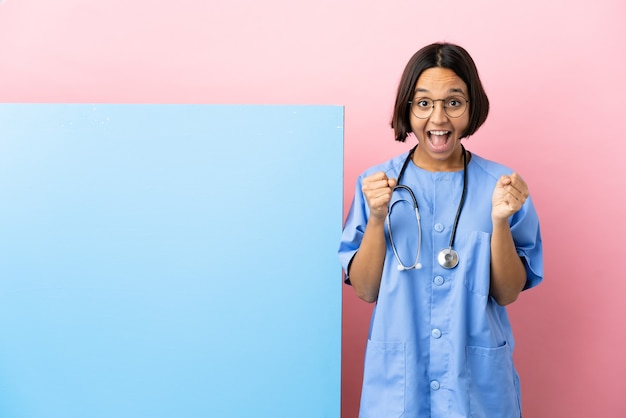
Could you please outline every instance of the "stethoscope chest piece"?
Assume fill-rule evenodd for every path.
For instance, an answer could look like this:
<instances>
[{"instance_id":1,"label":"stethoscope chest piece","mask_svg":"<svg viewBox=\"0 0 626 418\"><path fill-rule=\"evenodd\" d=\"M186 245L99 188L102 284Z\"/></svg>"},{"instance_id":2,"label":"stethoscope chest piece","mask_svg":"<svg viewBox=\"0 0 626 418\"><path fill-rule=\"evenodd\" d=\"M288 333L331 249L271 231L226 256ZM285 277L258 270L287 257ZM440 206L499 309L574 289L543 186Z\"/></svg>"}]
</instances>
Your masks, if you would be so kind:
<instances>
[{"instance_id":1,"label":"stethoscope chest piece","mask_svg":"<svg viewBox=\"0 0 626 418\"><path fill-rule=\"evenodd\" d=\"M445 248L439 252L437 259L439 264L444 268L451 269L457 266L459 261L459 257L457 252L451 248Z\"/></svg>"}]
</instances>

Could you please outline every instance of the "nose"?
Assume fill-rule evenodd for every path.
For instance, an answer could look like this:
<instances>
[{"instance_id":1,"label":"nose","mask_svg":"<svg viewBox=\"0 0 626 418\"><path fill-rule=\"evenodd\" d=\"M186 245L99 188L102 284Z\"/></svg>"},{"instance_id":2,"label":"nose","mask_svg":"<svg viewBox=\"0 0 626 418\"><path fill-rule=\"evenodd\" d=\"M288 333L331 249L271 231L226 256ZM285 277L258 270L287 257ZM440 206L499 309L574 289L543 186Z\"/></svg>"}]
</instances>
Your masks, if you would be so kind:
<instances>
[{"instance_id":1,"label":"nose","mask_svg":"<svg viewBox=\"0 0 626 418\"><path fill-rule=\"evenodd\" d=\"M438 100L433 102L433 109L432 113L430 117L431 121L432 121L437 124L446 122L448 118L444 108L444 104L443 101Z\"/></svg>"}]
</instances>

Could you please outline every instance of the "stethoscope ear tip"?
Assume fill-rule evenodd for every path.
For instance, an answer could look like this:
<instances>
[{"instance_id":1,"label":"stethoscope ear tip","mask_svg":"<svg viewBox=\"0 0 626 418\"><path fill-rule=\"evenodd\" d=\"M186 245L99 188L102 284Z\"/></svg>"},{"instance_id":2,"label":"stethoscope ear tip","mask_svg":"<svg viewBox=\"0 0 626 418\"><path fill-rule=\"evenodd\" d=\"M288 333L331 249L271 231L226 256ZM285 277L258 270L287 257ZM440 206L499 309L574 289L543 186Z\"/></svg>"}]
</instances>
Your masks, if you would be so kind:
<instances>
[{"instance_id":1,"label":"stethoscope ear tip","mask_svg":"<svg viewBox=\"0 0 626 418\"><path fill-rule=\"evenodd\" d=\"M420 269L422 268L422 264L420 263L418 263L411 267L407 267L401 264L397 265L397 269L398 271L402 271L414 269Z\"/></svg>"}]
</instances>

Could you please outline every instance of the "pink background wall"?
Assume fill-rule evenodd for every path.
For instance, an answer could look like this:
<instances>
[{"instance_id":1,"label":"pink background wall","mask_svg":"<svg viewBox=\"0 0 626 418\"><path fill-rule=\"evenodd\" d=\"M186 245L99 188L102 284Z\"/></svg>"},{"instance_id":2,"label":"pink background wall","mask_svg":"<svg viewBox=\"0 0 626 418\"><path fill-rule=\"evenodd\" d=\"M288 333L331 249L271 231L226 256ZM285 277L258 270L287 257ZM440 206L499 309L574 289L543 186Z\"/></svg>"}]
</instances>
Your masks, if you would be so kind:
<instances>
[{"instance_id":1,"label":"pink background wall","mask_svg":"<svg viewBox=\"0 0 626 418\"><path fill-rule=\"evenodd\" d=\"M192 0L166 1L140 0L6 0L0 3L0 102L340 104L346 107L345 168L345 200L350 201L356 176L368 166L406 149L408 145L395 144L388 126L396 85L406 61L418 48L433 41L446 40L463 44L475 58L493 107L487 123L466 145L470 150L514 167L526 178L542 220L545 252L545 282L525 294L510 309L517 339L516 359L522 382L525 417L626 417L626 324L626 282L623 271L626 200L624 175L626 99L626 4L621 0L533 0L517 2L446 0L436 2L328 0L297 2L282 0ZM365 341L371 306L359 302L348 287L344 291L343 418L356 417ZM233 135L249 135L234 128Z\"/></svg>"}]
</instances>

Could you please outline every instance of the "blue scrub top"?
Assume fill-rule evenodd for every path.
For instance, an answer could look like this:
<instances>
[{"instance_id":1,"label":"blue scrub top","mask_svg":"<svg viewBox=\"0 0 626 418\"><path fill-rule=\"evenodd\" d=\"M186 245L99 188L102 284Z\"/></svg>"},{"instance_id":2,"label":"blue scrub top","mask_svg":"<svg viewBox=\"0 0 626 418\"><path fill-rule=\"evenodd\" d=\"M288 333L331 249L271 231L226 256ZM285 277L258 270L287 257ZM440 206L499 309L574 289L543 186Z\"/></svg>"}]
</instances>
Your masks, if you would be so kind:
<instances>
[{"instance_id":1,"label":"blue scrub top","mask_svg":"<svg viewBox=\"0 0 626 418\"><path fill-rule=\"evenodd\" d=\"M421 270L398 271L387 230L387 250L378 299L372 316L366 352L360 414L360 418L462 417L519 418L521 414L520 383L512 358L514 339L506 310L489 295L490 280L491 198L496 183L501 175L513 173L507 167L472 154L468 167L468 179L466 199L458 224L454 247L459 254L459 264L453 269L444 269L436 262L437 253L448 246L463 186L463 172L429 172L409 163L401 183L410 186L418 201L422 225ZM526 289L539 284L543 277L542 244L538 216L529 197L522 208L509 219L517 252L524 261L527 273ZM345 224L339 251L340 260L345 272L359 247L369 216L369 210L361 189L363 178L382 170L391 178L396 178L408 153L366 170L358 179L354 199ZM398 254L405 265L413 264L417 248L417 224L412 202L403 201L394 205L391 217L391 227ZM402 191L395 191L391 202L411 199Z\"/></svg>"}]
</instances>

